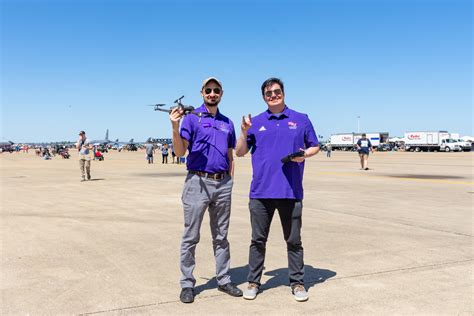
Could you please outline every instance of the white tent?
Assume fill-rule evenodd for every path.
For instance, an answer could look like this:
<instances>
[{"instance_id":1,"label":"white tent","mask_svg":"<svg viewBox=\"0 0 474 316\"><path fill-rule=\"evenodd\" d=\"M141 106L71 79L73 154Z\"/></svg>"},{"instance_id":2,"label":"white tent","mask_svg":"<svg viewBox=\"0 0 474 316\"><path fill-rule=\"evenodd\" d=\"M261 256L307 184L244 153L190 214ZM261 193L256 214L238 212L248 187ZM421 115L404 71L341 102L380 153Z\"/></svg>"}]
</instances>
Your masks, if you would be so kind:
<instances>
[{"instance_id":1,"label":"white tent","mask_svg":"<svg viewBox=\"0 0 474 316\"><path fill-rule=\"evenodd\" d=\"M461 136L461 140L465 141L474 142L474 137L470 136L463 136L462 138Z\"/></svg>"},{"instance_id":2,"label":"white tent","mask_svg":"<svg viewBox=\"0 0 474 316\"><path fill-rule=\"evenodd\" d=\"M391 142L398 142L403 141L406 139L399 137L392 137L394 138L389 138L388 141Z\"/></svg>"}]
</instances>

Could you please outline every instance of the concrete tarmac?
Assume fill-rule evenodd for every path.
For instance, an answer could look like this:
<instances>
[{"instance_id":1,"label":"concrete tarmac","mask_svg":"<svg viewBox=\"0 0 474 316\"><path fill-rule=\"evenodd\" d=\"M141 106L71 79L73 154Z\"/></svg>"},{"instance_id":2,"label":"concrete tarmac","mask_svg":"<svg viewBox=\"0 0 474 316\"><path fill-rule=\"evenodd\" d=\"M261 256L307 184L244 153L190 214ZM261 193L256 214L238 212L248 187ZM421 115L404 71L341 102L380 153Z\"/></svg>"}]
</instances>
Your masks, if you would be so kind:
<instances>
[{"instance_id":1,"label":"concrete tarmac","mask_svg":"<svg viewBox=\"0 0 474 316\"><path fill-rule=\"evenodd\" d=\"M186 171L184 165L161 164L161 155L155 155L155 164L147 165L144 152L107 153L103 162L92 162L92 181L81 182L76 152L68 161L57 156L50 161L42 160L31 153L1 153L1 315L61 315L84 314L124 315L227 314L386 315L413 314L474 315L473 302L473 153L424 153L382 152L369 156L369 171L360 170L357 153L334 152L331 159L323 153L306 161L302 238L305 251L305 277L310 296L307 302L299 303L294 300L288 285L286 249L278 216L274 217L267 249L262 293L253 301L231 297L217 290L208 216L206 214L201 230L201 241L197 247L196 288L198 294L193 305L179 302L179 248L183 225L181 193ZM232 279L243 289L246 284L247 265L250 234L248 195L251 178L250 157L237 158L230 232Z\"/></svg>"}]
</instances>

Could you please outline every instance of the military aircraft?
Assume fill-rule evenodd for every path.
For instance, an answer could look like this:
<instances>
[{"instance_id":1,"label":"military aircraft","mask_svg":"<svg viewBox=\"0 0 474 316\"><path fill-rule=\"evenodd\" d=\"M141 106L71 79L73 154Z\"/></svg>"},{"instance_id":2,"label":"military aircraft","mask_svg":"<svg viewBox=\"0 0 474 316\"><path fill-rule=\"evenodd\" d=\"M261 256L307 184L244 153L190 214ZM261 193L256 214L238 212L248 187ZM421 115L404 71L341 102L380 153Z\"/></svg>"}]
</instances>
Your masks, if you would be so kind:
<instances>
[{"instance_id":1,"label":"military aircraft","mask_svg":"<svg viewBox=\"0 0 474 316\"><path fill-rule=\"evenodd\" d=\"M118 138L115 142L111 142L108 146L111 148L109 149L117 150L122 151L120 150L125 149L131 151L135 151L138 149L139 143L134 142L134 137L127 142L122 142L118 141Z\"/></svg>"},{"instance_id":2,"label":"military aircraft","mask_svg":"<svg viewBox=\"0 0 474 316\"><path fill-rule=\"evenodd\" d=\"M137 143L135 143L133 137L129 142L124 144L123 147L129 151L136 151L138 150Z\"/></svg>"},{"instance_id":3,"label":"military aircraft","mask_svg":"<svg viewBox=\"0 0 474 316\"><path fill-rule=\"evenodd\" d=\"M108 129L106 130L105 139L97 140L91 140L90 143L95 146L107 146L108 144L117 143L119 142L119 139L117 139L114 141L109 139L109 131Z\"/></svg>"},{"instance_id":4,"label":"military aircraft","mask_svg":"<svg viewBox=\"0 0 474 316\"><path fill-rule=\"evenodd\" d=\"M7 141L5 142L0 142L0 152L6 152L6 151L10 152L10 153L14 151L13 144L15 143L11 141Z\"/></svg>"}]
</instances>

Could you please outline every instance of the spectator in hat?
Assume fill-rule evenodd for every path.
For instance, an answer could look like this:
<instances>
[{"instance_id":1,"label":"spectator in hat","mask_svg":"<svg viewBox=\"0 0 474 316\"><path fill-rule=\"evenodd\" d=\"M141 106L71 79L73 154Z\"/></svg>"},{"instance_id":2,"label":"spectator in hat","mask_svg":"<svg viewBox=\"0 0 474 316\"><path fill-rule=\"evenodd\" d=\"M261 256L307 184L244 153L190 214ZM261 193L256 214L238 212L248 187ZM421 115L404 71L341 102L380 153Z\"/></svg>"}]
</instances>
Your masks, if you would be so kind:
<instances>
[{"instance_id":1,"label":"spectator in hat","mask_svg":"<svg viewBox=\"0 0 474 316\"><path fill-rule=\"evenodd\" d=\"M90 167L91 169L91 162L90 151L92 147L88 139L87 139L85 131L80 131L78 140L76 146L79 156L79 163L81 174L81 181L91 180Z\"/></svg>"},{"instance_id":2,"label":"spectator in hat","mask_svg":"<svg viewBox=\"0 0 474 316\"><path fill-rule=\"evenodd\" d=\"M194 111L197 115L188 115L183 118L184 111L178 108L174 109L170 114L173 132L173 148L178 157L184 156L187 149L189 153L187 163L188 174L184 184L182 198L184 213L184 230L181 246L180 267L182 275L180 280L181 290L180 298L183 303L190 303L194 301L194 288L196 280L192 274L195 267L195 250L200 238L200 230L204 214L208 210L210 218L210 225L213 242L212 242L216 266L216 279L219 290L233 296L242 296L242 292L236 285L231 282L230 270L230 249L227 237L229 227L231 207L231 196L233 184L233 150L236 141L233 122L221 113L218 108L223 93L222 84L218 79L212 77L204 80L201 89L203 104ZM180 119L184 119L180 128Z\"/></svg>"}]
</instances>

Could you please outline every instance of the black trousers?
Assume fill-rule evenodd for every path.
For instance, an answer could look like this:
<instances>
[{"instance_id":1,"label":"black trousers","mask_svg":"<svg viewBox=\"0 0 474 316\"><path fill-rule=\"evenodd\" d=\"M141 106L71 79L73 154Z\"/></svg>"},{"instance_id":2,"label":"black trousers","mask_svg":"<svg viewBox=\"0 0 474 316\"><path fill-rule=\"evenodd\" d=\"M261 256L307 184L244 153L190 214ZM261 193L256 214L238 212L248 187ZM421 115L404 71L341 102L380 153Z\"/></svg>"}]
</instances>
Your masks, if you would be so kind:
<instances>
[{"instance_id":1,"label":"black trousers","mask_svg":"<svg viewBox=\"0 0 474 316\"><path fill-rule=\"evenodd\" d=\"M266 244L270 229L271 223L275 210L278 210L285 240L287 245L288 265L290 285L304 284L304 273L303 250L301 239L302 215L302 201L291 199L250 199L249 206L251 218L252 234L252 238L249 253L249 268L248 281L260 285L260 280L263 272L266 248Z\"/></svg>"}]
</instances>

